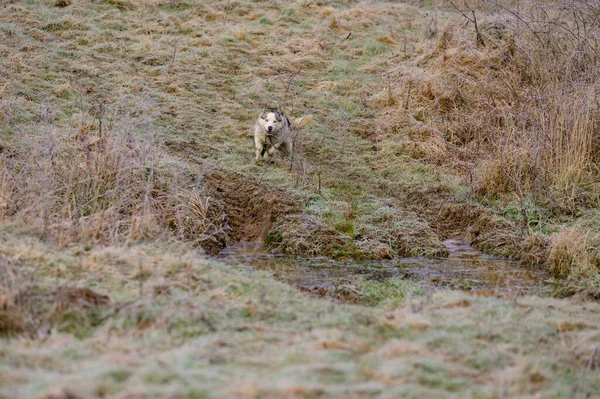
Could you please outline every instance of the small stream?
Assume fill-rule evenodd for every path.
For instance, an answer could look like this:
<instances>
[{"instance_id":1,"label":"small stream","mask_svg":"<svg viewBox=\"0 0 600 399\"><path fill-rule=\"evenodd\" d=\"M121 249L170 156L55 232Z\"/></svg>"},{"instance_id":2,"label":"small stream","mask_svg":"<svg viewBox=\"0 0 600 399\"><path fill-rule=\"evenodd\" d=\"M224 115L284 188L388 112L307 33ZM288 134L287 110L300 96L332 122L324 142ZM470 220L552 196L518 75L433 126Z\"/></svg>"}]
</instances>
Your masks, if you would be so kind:
<instances>
[{"instance_id":1,"label":"small stream","mask_svg":"<svg viewBox=\"0 0 600 399\"><path fill-rule=\"evenodd\" d=\"M382 261L333 260L325 257L303 258L284 255L267 253L261 243L241 242L222 250L218 257L226 262L248 264L259 270L266 270L272 272L274 277L304 290L313 291L325 290L337 287L346 286L359 277L371 280L382 281L393 277L421 281L425 284L437 287L446 287L468 291L481 290L502 294L540 294L551 290L553 281L544 271L523 267L520 262L498 258L484 254L460 239L449 239L443 242L450 254L447 258L405 258Z\"/></svg>"}]
</instances>

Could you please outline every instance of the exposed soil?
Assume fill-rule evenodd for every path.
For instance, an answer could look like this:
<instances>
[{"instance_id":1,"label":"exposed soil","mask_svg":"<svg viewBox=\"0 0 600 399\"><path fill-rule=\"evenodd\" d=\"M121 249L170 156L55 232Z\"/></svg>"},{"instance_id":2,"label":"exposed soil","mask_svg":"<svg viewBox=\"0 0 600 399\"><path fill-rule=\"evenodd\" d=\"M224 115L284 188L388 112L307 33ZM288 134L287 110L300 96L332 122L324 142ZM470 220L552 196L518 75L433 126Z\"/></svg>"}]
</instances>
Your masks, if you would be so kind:
<instances>
[{"instance_id":1,"label":"exposed soil","mask_svg":"<svg viewBox=\"0 0 600 399\"><path fill-rule=\"evenodd\" d=\"M495 216L488 210L479 205L464 203L459 203L445 198L440 194L428 192L413 191L403 197L409 207L416 210L420 210L419 214L427 220L438 235L444 239L458 236L481 251L505 258L522 260L531 264L541 264L547 259L548 240L536 235L530 236L518 226L508 220Z\"/></svg>"},{"instance_id":2,"label":"exposed soil","mask_svg":"<svg viewBox=\"0 0 600 399\"><path fill-rule=\"evenodd\" d=\"M200 143L195 140L166 140L165 145L169 148L177 152L178 154L183 155L186 160L190 160L190 158L195 157L199 157L203 158L207 157L216 152L221 152L222 150L216 147L209 145Z\"/></svg>"},{"instance_id":3,"label":"exposed soil","mask_svg":"<svg viewBox=\"0 0 600 399\"><path fill-rule=\"evenodd\" d=\"M205 176L208 194L223 204L227 223L230 229L226 241L216 245L212 243L204 248L210 254L215 254L226 245L239 241L263 242L278 219L286 215L300 212L299 200L294 198L280 189L261 184L255 177L219 170Z\"/></svg>"},{"instance_id":4,"label":"exposed soil","mask_svg":"<svg viewBox=\"0 0 600 399\"><path fill-rule=\"evenodd\" d=\"M271 248L281 247L286 253L307 256L322 255L326 256L385 259L394 256L388 253L377 257L377 251L364 251L350 238L319 222L309 215L301 215L301 199L287 194L284 190L266 185L253 176L220 170L206 174L207 193L217 201L225 214L228 231L223 240L207 242L203 247L211 255L217 254L221 249L238 241L255 242L264 242L267 237ZM544 262L547 256L548 241L536 236L526 237L519 227L507 220L495 216L481 206L447 201L439 194L414 191L402 197L406 205L427 221L440 241L452 237L459 237L481 251L510 259L521 259L531 264ZM436 256L445 256L445 251L436 251ZM400 256L410 256L409 252L405 251Z\"/></svg>"},{"instance_id":5,"label":"exposed soil","mask_svg":"<svg viewBox=\"0 0 600 399\"><path fill-rule=\"evenodd\" d=\"M213 207L219 209L209 216L221 219L218 224L227 226L220 234L213 239L202 242L203 249L210 255L216 255L225 247L239 241L256 242L263 242L278 220L283 216L301 212L300 199L293 197L281 189L268 186L255 177L221 169L215 168L204 175L206 184L204 193L212 199ZM204 158L213 152L222 151L215 147L199 143L194 140L170 140L164 143L174 153L190 162L198 163L197 157Z\"/></svg>"},{"instance_id":6,"label":"exposed soil","mask_svg":"<svg viewBox=\"0 0 600 399\"><path fill-rule=\"evenodd\" d=\"M225 247L239 241L254 242L264 242L268 238L270 248L278 248L288 253L305 256L322 255L336 257L350 257L368 259L387 259L397 256L410 256L409 248L399 252L377 242L370 246L357 242L318 221L310 215L301 214L301 199L293 197L281 189L269 186L254 176L218 169L205 175L208 193L219 205L219 217L225 217L225 225L229 227L218 239L206 241L202 245L208 254L215 255ZM385 188L380 194L386 194L398 198L400 207L411 210L429 226L430 236L422 237L421 244L436 256L447 256L440 242L451 237L459 237L481 251L505 258L523 260L531 264L542 264L547 258L548 240L535 236L527 237L520 227L509 221L493 215L483 207L475 204L459 203L447 198L444 193L433 190L416 190L394 185ZM208 157L221 149L190 140L172 140L165 143L170 150L190 161ZM383 190L372 187L377 193Z\"/></svg>"}]
</instances>

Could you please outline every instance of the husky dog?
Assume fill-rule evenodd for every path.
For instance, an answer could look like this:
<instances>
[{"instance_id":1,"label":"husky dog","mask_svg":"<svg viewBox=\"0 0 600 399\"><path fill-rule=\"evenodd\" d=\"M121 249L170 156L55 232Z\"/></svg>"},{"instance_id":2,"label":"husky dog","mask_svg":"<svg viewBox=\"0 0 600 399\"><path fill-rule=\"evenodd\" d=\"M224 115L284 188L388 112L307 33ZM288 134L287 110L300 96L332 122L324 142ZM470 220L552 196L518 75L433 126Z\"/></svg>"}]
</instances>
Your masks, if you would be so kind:
<instances>
[{"instance_id":1,"label":"husky dog","mask_svg":"<svg viewBox=\"0 0 600 399\"><path fill-rule=\"evenodd\" d=\"M256 154L256 160L263 158L266 160L274 156L276 150L280 151L285 156L291 156L293 147L292 138L292 124L289 118L278 108L266 108L260 115L255 125L254 138L254 142Z\"/></svg>"}]
</instances>

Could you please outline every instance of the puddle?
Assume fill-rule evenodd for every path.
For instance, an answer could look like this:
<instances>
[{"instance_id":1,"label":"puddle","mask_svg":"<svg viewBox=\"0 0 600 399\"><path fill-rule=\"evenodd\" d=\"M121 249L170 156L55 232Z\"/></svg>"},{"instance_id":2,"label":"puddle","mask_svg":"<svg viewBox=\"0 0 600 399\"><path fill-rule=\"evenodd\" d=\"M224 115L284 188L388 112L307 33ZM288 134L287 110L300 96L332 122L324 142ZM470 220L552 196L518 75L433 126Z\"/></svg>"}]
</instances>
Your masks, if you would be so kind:
<instances>
[{"instance_id":1,"label":"puddle","mask_svg":"<svg viewBox=\"0 0 600 399\"><path fill-rule=\"evenodd\" d=\"M266 270L273 273L274 277L305 290L320 292L331 288L351 286L352 282L359 277L371 280L382 281L393 277L423 281L423 283L437 287L446 287L465 290L485 290L503 294L530 294L547 292L551 287L546 283L548 275L542 271L525 268L517 261L506 260L483 254L467 243L458 239L449 239L443 242L450 254L447 258L430 259L426 258L405 258L386 261L373 261L333 260L325 257L305 258L292 257L287 255L266 253L261 243L240 242L221 251L218 257L227 262L248 264L259 270Z\"/></svg>"}]
</instances>

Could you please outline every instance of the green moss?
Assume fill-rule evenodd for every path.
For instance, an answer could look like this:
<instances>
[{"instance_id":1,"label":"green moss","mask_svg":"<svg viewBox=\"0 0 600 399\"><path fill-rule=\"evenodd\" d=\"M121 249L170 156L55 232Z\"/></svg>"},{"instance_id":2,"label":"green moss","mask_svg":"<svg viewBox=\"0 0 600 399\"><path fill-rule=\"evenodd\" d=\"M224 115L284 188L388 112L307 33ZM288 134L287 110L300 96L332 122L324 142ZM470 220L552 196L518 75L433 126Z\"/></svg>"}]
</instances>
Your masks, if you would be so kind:
<instances>
[{"instance_id":1,"label":"green moss","mask_svg":"<svg viewBox=\"0 0 600 399\"><path fill-rule=\"evenodd\" d=\"M357 280L355 284L362 294L361 302L369 306L396 307L400 305L409 297L419 296L422 291L421 285L413 281L395 277L381 281L377 281L362 279Z\"/></svg>"}]
</instances>

